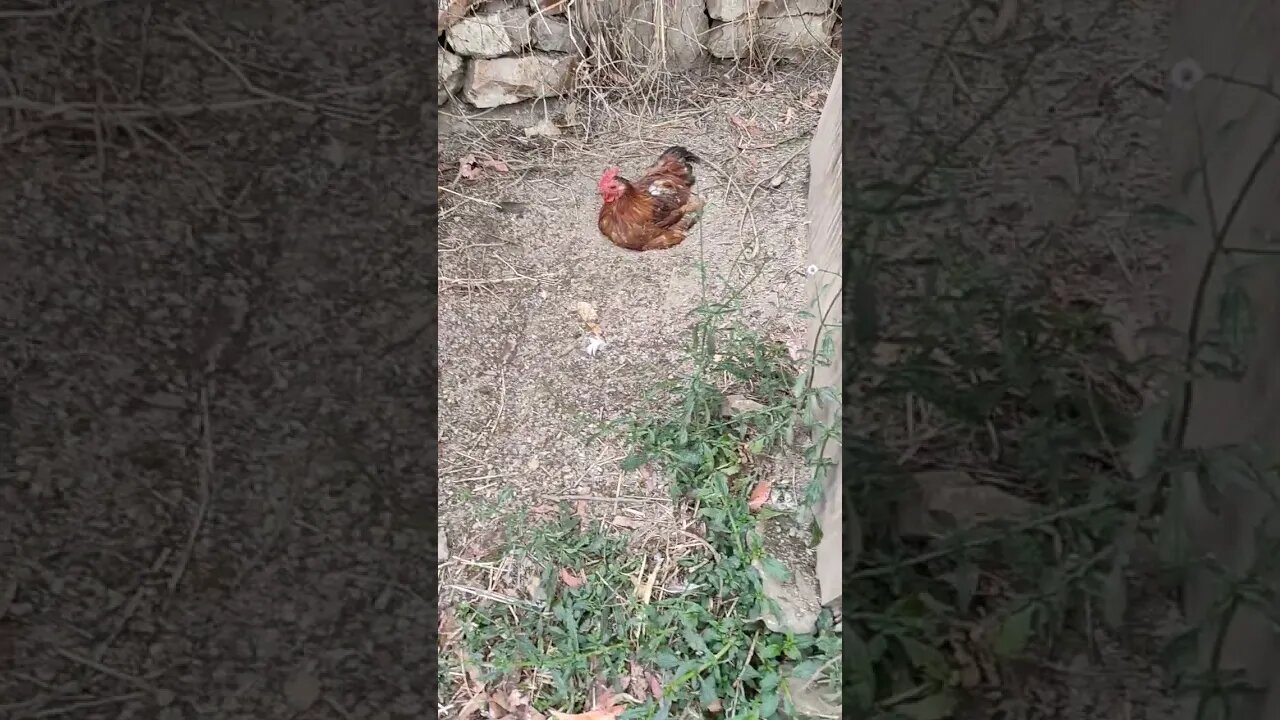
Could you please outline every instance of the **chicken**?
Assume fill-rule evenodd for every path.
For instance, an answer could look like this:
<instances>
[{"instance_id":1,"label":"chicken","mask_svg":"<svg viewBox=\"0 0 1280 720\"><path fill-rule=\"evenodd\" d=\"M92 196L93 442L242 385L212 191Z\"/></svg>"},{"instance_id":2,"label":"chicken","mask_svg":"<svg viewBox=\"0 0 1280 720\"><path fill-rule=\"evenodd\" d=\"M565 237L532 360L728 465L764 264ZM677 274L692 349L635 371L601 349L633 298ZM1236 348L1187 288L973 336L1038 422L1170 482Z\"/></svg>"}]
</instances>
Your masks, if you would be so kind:
<instances>
[{"instance_id":1,"label":"chicken","mask_svg":"<svg viewBox=\"0 0 1280 720\"><path fill-rule=\"evenodd\" d=\"M639 251L668 249L681 243L696 222L705 202L691 191L695 181L691 165L700 160L685 147L675 146L663 151L655 165L634 182L621 178L617 167L607 168L599 181L598 189L603 201L598 217L598 229L611 242L624 249Z\"/></svg>"}]
</instances>

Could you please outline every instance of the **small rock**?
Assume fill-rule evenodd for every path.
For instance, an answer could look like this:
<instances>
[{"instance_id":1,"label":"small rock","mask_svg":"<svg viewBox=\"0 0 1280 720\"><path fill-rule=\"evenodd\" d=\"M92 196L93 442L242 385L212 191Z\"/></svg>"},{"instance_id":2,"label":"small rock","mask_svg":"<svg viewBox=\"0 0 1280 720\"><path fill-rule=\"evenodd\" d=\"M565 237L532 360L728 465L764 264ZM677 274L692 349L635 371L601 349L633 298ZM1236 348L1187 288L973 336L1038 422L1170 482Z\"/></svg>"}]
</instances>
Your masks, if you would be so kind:
<instances>
[{"instance_id":1,"label":"small rock","mask_svg":"<svg viewBox=\"0 0 1280 720\"><path fill-rule=\"evenodd\" d=\"M526 56L476 60L469 64L463 88L463 96L467 101L480 108L488 108L515 103L523 100L565 94L570 88L576 61L572 55L531 54Z\"/></svg>"},{"instance_id":2,"label":"small rock","mask_svg":"<svg viewBox=\"0 0 1280 720\"><path fill-rule=\"evenodd\" d=\"M438 558L438 562L443 562L449 560L450 554L446 531L441 527L438 531L437 552Z\"/></svg>"},{"instance_id":3,"label":"small rock","mask_svg":"<svg viewBox=\"0 0 1280 720\"><path fill-rule=\"evenodd\" d=\"M759 0L758 15L763 18L771 18L811 14L820 15L829 14L833 5L831 0Z\"/></svg>"},{"instance_id":4,"label":"small rock","mask_svg":"<svg viewBox=\"0 0 1280 720\"><path fill-rule=\"evenodd\" d=\"M531 33L533 46L537 49L552 52L573 52L577 51L568 21L562 18L542 16L537 16L531 20Z\"/></svg>"},{"instance_id":5,"label":"small rock","mask_svg":"<svg viewBox=\"0 0 1280 720\"><path fill-rule=\"evenodd\" d=\"M442 105L446 104L449 98L461 89L464 77L464 62L462 58L442 47L437 51L438 65L438 104Z\"/></svg>"},{"instance_id":6,"label":"small rock","mask_svg":"<svg viewBox=\"0 0 1280 720\"><path fill-rule=\"evenodd\" d=\"M731 21L739 19L758 6L761 0L706 0L706 9L709 16L715 20Z\"/></svg>"},{"instance_id":7,"label":"small rock","mask_svg":"<svg viewBox=\"0 0 1280 720\"><path fill-rule=\"evenodd\" d=\"M761 19L760 24L759 40L766 55L771 54L778 57L794 60L804 60L810 57L817 51L830 46L834 24L834 14L805 14Z\"/></svg>"},{"instance_id":8,"label":"small rock","mask_svg":"<svg viewBox=\"0 0 1280 720\"><path fill-rule=\"evenodd\" d=\"M754 31L751 24L744 22L713 24L708 33L706 39L708 51L712 56L723 59L732 59L745 57L748 53Z\"/></svg>"},{"instance_id":9,"label":"small rock","mask_svg":"<svg viewBox=\"0 0 1280 720\"><path fill-rule=\"evenodd\" d=\"M526 138L539 137L556 137L562 134L559 128L553 123L544 119L531 126L524 128L523 132Z\"/></svg>"},{"instance_id":10,"label":"small rock","mask_svg":"<svg viewBox=\"0 0 1280 720\"><path fill-rule=\"evenodd\" d=\"M772 557L785 568L789 577L775 577L765 570L763 559L752 563L761 578L763 594L777 603L777 615L771 608L765 611L762 620L771 631L799 634L814 633L821 608L818 583L812 567L812 556L805 541L789 537L787 530L794 521L783 515L763 520L760 527L766 557Z\"/></svg>"},{"instance_id":11,"label":"small rock","mask_svg":"<svg viewBox=\"0 0 1280 720\"><path fill-rule=\"evenodd\" d=\"M321 691L319 679L307 672L300 672L286 681L283 689L286 701L295 712L304 712L318 701Z\"/></svg>"},{"instance_id":12,"label":"small rock","mask_svg":"<svg viewBox=\"0 0 1280 720\"><path fill-rule=\"evenodd\" d=\"M750 399L742 395L734 394L725 397L721 411L724 416L732 416L752 412L757 412L764 409L764 405L756 401Z\"/></svg>"},{"instance_id":13,"label":"small rock","mask_svg":"<svg viewBox=\"0 0 1280 720\"><path fill-rule=\"evenodd\" d=\"M446 35L449 46L454 52L465 56L481 58L495 58L510 54L530 44L530 15L526 7L500 5L492 8L482 8L480 13L463 18L448 30Z\"/></svg>"},{"instance_id":14,"label":"small rock","mask_svg":"<svg viewBox=\"0 0 1280 720\"><path fill-rule=\"evenodd\" d=\"M900 504L898 520L900 531L906 537L939 537L945 535L951 527L969 529L991 521L1014 520L1033 514L1038 508L1035 504L1012 495L994 486L982 484L967 473L960 471L926 471L914 475L917 490L913 498Z\"/></svg>"}]
</instances>

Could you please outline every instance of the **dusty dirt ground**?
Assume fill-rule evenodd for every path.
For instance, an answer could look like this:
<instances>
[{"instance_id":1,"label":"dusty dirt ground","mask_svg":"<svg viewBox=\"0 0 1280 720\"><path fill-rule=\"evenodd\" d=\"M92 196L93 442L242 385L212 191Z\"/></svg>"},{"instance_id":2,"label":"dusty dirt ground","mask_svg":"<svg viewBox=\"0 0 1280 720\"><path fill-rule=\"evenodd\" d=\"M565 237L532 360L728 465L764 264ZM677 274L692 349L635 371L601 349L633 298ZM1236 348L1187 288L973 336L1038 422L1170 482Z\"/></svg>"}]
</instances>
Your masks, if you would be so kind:
<instances>
[{"instance_id":1,"label":"dusty dirt ground","mask_svg":"<svg viewBox=\"0 0 1280 720\"><path fill-rule=\"evenodd\" d=\"M602 114L585 103L528 103L505 110L476 113L451 104L442 110L440 365L441 521L454 554L465 560L491 551L505 516L565 496L594 498L600 512L615 512L618 499L657 521L670 514L668 491L658 478L619 470L627 449L610 439L593 440L590 421L609 420L638 409L652 385L680 371L693 311L704 300L700 268L706 268L709 298L751 280L753 289L742 298L747 322L783 343L801 339L803 326L808 134L816 123L835 67L834 57L759 73L720 70L695 80L654 116L616 106ZM670 145L683 144L706 161L696 168L697 187L708 203L698 231L670 252L629 253L608 243L596 230L597 180L606 166L617 165L633 177ZM471 564L451 561L442 566L442 602L449 603L460 587L490 584L492 576ZM575 305L581 301L596 307L608 346L589 358ZM549 119L563 128L559 137L524 139L524 129ZM459 167L473 167L473 160L504 165L469 181L458 176ZM752 212L739 231L747 195ZM798 475L780 486L795 486Z\"/></svg>"},{"instance_id":2,"label":"dusty dirt ground","mask_svg":"<svg viewBox=\"0 0 1280 720\"><path fill-rule=\"evenodd\" d=\"M125 2L45 3L57 11L24 13L37 3L6 2L0 15L0 459L0 716L100 718L409 718L431 714L434 648L425 642L435 580L429 529L435 506L428 437L433 265L429 207L436 147L425 118L434 52L427 14L417 4L285 1L261 3Z\"/></svg>"}]
</instances>

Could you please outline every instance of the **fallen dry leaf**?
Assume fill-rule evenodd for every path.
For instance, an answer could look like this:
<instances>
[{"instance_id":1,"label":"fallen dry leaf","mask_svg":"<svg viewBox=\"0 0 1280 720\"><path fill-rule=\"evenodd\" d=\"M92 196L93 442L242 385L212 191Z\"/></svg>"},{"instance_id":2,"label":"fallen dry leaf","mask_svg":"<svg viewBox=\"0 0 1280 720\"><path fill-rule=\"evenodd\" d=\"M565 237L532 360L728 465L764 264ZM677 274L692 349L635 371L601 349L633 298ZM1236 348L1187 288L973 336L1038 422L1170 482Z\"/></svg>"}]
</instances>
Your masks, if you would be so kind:
<instances>
[{"instance_id":1,"label":"fallen dry leaf","mask_svg":"<svg viewBox=\"0 0 1280 720\"><path fill-rule=\"evenodd\" d=\"M550 504L540 504L530 509L530 512L535 515L547 515L556 513L558 509L556 505Z\"/></svg>"},{"instance_id":2,"label":"fallen dry leaf","mask_svg":"<svg viewBox=\"0 0 1280 720\"><path fill-rule=\"evenodd\" d=\"M649 673L647 676L650 692L653 696L655 698L660 700L663 695L663 686L660 677L655 673Z\"/></svg>"},{"instance_id":3,"label":"fallen dry leaf","mask_svg":"<svg viewBox=\"0 0 1280 720\"><path fill-rule=\"evenodd\" d=\"M489 158L480 161L483 166L501 173L505 173L509 172L509 166L503 161L499 159Z\"/></svg>"},{"instance_id":4,"label":"fallen dry leaf","mask_svg":"<svg viewBox=\"0 0 1280 720\"><path fill-rule=\"evenodd\" d=\"M461 629L457 621L455 612L452 607L446 607L440 614L440 619L438 627L438 642L441 650L447 650L449 646L461 631Z\"/></svg>"},{"instance_id":5,"label":"fallen dry leaf","mask_svg":"<svg viewBox=\"0 0 1280 720\"><path fill-rule=\"evenodd\" d=\"M460 708L458 716L459 720L468 720L485 709L488 702L488 696L481 685L476 694L471 698Z\"/></svg>"},{"instance_id":6,"label":"fallen dry leaf","mask_svg":"<svg viewBox=\"0 0 1280 720\"><path fill-rule=\"evenodd\" d=\"M470 153L463 156L459 161L458 175L461 179L470 180L475 180L482 176L485 169L493 170L499 173L509 173L509 167L504 161L488 156L480 157Z\"/></svg>"},{"instance_id":7,"label":"fallen dry leaf","mask_svg":"<svg viewBox=\"0 0 1280 720\"><path fill-rule=\"evenodd\" d=\"M645 699L645 692L644 688L645 680L645 671L638 665L633 658L629 662L629 673L621 679L621 687L624 692L634 692L638 701L643 702Z\"/></svg>"},{"instance_id":8,"label":"fallen dry leaf","mask_svg":"<svg viewBox=\"0 0 1280 720\"><path fill-rule=\"evenodd\" d=\"M827 92L824 90L812 90L806 96L806 100L803 104L809 109L814 110L820 110L825 103Z\"/></svg>"},{"instance_id":9,"label":"fallen dry leaf","mask_svg":"<svg viewBox=\"0 0 1280 720\"><path fill-rule=\"evenodd\" d=\"M525 588L529 598L537 602L543 602L547 599L547 595L542 585L541 577L536 576L531 576L526 583Z\"/></svg>"},{"instance_id":10,"label":"fallen dry leaf","mask_svg":"<svg viewBox=\"0 0 1280 720\"><path fill-rule=\"evenodd\" d=\"M611 523L616 526L631 529L636 529L642 527L642 522L624 515L617 515L612 518Z\"/></svg>"},{"instance_id":11,"label":"fallen dry leaf","mask_svg":"<svg viewBox=\"0 0 1280 720\"><path fill-rule=\"evenodd\" d=\"M561 135L562 133L558 126L546 119L544 119L531 126L524 128L523 133L526 138L539 137L556 137Z\"/></svg>"},{"instance_id":12,"label":"fallen dry leaf","mask_svg":"<svg viewBox=\"0 0 1280 720\"><path fill-rule=\"evenodd\" d=\"M505 536L502 529L496 528L475 539L458 553L458 557L472 561L479 561L496 553L505 541Z\"/></svg>"},{"instance_id":13,"label":"fallen dry leaf","mask_svg":"<svg viewBox=\"0 0 1280 720\"><path fill-rule=\"evenodd\" d=\"M495 692L489 696L489 714L495 720L519 718L521 720L543 720L545 717L530 706L530 699L517 689Z\"/></svg>"},{"instance_id":14,"label":"fallen dry leaf","mask_svg":"<svg viewBox=\"0 0 1280 720\"><path fill-rule=\"evenodd\" d=\"M736 115L729 118L730 123L750 136L755 137L759 135L761 131L754 119L744 119Z\"/></svg>"},{"instance_id":15,"label":"fallen dry leaf","mask_svg":"<svg viewBox=\"0 0 1280 720\"><path fill-rule=\"evenodd\" d=\"M771 491L771 482L768 480L760 480L754 488L751 493L748 500L748 509L753 512L760 510L769 499Z\"/></svg>"},{"instance_id":16,"label":"fallen dry leaf","mask_svg":"<svg viewBox=\"0 0 1280 720\"><path fill-rule=\"evenodd\" d=\"M584 500L578 500L575 504L575 509L576 513L582 522L588 522L590 518L588 510L588 503Z\"/></svg>"},{"instance_id":17,"label":"fallen dry leaf","mask_svg":"<svg viewBox=\"0 0 1280 720\"><path fill-rule=\"evenodd\" d=\"M599 324L599 316L597 310L589 303L580 301L575 305L575 309L580 319L588 331L593 335L599 337L603 336L602 329Z\"/></svg>"},{"instance_id":18,"label":"fallen dry leaf","mask_svg":"<svg viewBox=\"0 0 1280 720\"><path fill-rule=\"evenodd\" d=\"M482 168L474 155L469 154L462 157L459 161L459 167L458 174L462 179L471 180L477 179L482 173Z\"/></svg>"},{"instance_id":19,"label":"fallen dry leaf","mask_svg":"<svg viewBox=\"0 0 1280 720\"><path fill-rule=\"evenodd\" d=\"M614 704L614 694L607 688L603 687L599 689L593 709L583 713L574 714L551 711L552 717L558 720L615 720L625 709L622 705Z\"/></svg>"},{"instance_id":20,"label":"fallen dry leaf","mask_svg":"<svg viewBox=\"0 0 1280 720\"><path fill-rule=\"evenodd\" d=\"M561 568L559 575L562 582L571 589L576 589L582 587L586 582L585 576L581 574L576 574L571 570L567 568Z\"/></svg>"}]
</instances>

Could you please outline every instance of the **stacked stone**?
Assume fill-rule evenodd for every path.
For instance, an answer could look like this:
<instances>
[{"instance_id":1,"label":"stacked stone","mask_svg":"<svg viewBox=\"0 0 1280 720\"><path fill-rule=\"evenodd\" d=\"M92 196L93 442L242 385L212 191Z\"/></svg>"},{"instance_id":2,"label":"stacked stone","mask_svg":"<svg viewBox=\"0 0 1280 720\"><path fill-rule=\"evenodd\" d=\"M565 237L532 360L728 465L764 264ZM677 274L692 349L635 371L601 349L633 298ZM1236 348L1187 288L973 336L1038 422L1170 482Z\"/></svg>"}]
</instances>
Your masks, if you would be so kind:
<instances>
[{"instance_id":1,"label":"stacked stone","mask_svg":"<svg viewBox=\"0 0 1280 720\"><path fill-rule=\"evenodd\" d=\"M577 61L586 54L588 38L612 35L634 58L651 59L655 47L662 47L661 66L670 71L688 71L713 58L738 59L753 54L801 61L830 44L839 0L575 0L572 4L564 0L488 0L474 4L469 13L447 26L441 36L438 59L440 104L457 96L477 107L490 108L535 98L561 95L571 91ZM566 12L571 6L576 10L572 25ZM661 42L656 42L657 27L663 28Z\"/></svg>"}]
</instances>

